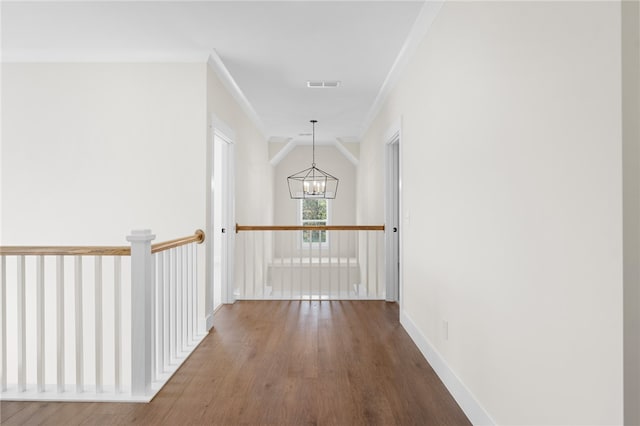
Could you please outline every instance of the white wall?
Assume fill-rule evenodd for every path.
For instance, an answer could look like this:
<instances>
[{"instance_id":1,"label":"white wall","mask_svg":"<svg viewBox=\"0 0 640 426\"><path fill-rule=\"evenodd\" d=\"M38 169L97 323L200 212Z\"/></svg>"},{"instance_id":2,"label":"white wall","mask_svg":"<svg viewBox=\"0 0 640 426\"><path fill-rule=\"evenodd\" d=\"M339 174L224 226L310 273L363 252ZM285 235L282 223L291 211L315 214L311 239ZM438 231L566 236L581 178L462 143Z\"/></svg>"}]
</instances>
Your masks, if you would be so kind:
<instances>
[{"instance_id":1,"label":"white wall","mask_svg":"<svg viewBox=\"0 0 640 426\"><path fill-rule=\"evenodd\" d=\"M387 128L393 124L386 120L380 119L373 122L364 139L361 143L359 160L357 172L356 207L356 216L358 225L364 225L383 224L385 219L383 199L385 156L384 148L386 143L384 139Z\"/></svg>"},{"instance_id":2,"label":"white wall","mask_svg":"<svg viewBox=\"0 0 640 426\"><path fill-rule=\"evenodd\" d=\"M382 192L362 178L382 169L382 137L391 124L402 116L403 287L401 297L401 318L473 421L507 424L622 424L622 173L621 156L620 5L613 2L524 3L520 2L447 2L361 143L358 200L374 196L357 214L362 223L382 218ZM448 321L448 341L443 332L443 321Z\"/></svg>"},{"instance_id":3,"label":"white wall","mask_svg":"<svg viewBox=\"0 0 640 426\"><path fill-rule=\"evenodd\" d=\"M640 118L640 3L636 1L622 1L622 57L623 155L623 191L624 201L623 206L624 228L624 281L625 349L624 353L625 367L625 425L640 425Z\"/></svg>"},{"instance_id":4,"label":"white wall","mask_svg":"<svg viewBox=\"0 0 640 426\"><path fill-rule=\"evenodd\" d=\"M112 244L127 245L125 237L132 229L149 228L156 233L158 241L191 234L195 229L204 227L205 153L206 122L205 99L205 64L2 64L2 245Z\"/></svg>"}]
</instances>

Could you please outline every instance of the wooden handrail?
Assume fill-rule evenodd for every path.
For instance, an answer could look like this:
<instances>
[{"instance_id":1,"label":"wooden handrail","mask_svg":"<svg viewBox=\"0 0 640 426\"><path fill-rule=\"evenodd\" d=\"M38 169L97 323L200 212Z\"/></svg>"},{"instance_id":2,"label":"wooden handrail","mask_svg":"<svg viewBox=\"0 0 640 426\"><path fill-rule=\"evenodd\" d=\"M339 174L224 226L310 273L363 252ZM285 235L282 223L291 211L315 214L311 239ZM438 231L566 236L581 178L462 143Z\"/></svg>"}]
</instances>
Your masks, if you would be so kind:
<instances>
[{"instance_id":1,"label":"wooden handrail","mask_svg":"<svg viewBox=\"0 0 640 426\"><path fill-rule=\"evenodd\" d=\"M194 235L155 244L153 244L151 252L155 254L156 253L184 245L194 242L200 244L204 242L205 238L205 233L200 229L195 231Z\"/></svg>"},{"instance_id":2,"label":"wooden handrail","mask_svg":"<svg viewBox=\"0 0 640 426\"><path fill-rule=\"evenodd\" d=\"M341 231L385 231L385 225L321 225L316 226L312 225L288 225L254 226L240 225L236 224L236 233L243 231L296 231L300 230Z\"/></svg>"},{"instance_id":3,"label":"wooden handrail","mask_svg":"<svg viewBox=\"0 0 640 426\"><path fill-rule=\"evenodd\" d=\"M23 255L27 256L36 255L88 256L131 256L131 249L129 246L0 246L0 255ZM199 229L193 235L164 242L157 243L152 245L152 253L156 253L190 243L195 242L201 244L205 239L205 232Z\"/></svg>"},{"instance_id":4,"label":"wooden handrail","mask_svg":"<svg viewBox=\"0 0 640 426\"><path fill-rule=\"evenodd\" d=\"M27 256L34 255L41 255L45 256L50 255L75 256L129 256L131 253L130 247L126 246L0 246L0 255L23 255Z\"/></svg>"}]
</instances>

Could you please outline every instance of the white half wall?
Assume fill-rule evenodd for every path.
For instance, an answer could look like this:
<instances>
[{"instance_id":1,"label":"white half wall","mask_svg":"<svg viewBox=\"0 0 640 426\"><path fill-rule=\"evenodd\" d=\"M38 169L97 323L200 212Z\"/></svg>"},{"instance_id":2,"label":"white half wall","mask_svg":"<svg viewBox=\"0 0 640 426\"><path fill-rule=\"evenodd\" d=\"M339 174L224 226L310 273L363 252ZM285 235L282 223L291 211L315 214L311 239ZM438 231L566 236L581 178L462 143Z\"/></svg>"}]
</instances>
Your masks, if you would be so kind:
<instances>
[{"instance_id":1,"label":"white half wall","mask_svg":"<svg viewBox=\"0 0 640 426\"><path fill-rule=\"evenodd\" d=\"M365 223L382 219L383 193L372 179L382 179L384 133L402 117L402 244L404 277L401 298L401 314L414 336L420 336L426 357L450 371L440 376L472 421L478 424L621 424L623 420L623 374L622 179L620 3L613 2L447 2L364 137L361 147L358 186L359 202L358 221Z\"/></svg>"}]
</instances>

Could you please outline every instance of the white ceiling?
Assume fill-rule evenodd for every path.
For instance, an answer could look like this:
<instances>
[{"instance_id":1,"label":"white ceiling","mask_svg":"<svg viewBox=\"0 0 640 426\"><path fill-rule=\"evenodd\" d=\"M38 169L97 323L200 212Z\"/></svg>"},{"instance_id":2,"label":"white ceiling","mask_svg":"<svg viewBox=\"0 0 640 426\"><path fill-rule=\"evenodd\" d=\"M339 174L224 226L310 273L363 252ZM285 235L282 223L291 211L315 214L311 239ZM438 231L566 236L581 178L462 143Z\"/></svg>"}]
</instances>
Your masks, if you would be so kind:
<instances>
[{"instance_id":1,"label":"white ceiling","mask_svg":"<svg viewBox=\"0 0 640 426\"><path fill-rule=\"evenodd\" d=\"M217 57L255 112L257 123L267 139L303 141L310 138L298 135L310 132L310 119L317 119L316 141L330 141L336 138L352 142L359 136L384 82L410 34L424 3L420 1L262 1L130 2L126 1L110 2L81 1L63 2L3 2L1 6L2 58L5 62L63 61L118 61L205 62L210 56ZM306 87L307 80L340 80L340 88L312 89Z\"/></svg>"}]
</instances>

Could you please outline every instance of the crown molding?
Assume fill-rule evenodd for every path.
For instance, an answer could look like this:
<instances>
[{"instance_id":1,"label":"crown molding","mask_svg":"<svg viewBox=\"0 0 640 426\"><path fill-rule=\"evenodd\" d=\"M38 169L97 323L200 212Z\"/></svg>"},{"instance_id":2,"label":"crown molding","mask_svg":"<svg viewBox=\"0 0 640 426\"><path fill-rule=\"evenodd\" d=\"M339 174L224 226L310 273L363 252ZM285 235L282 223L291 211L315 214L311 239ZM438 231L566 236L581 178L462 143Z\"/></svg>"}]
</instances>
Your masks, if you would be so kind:
<instances>
[{"instance_id":1,"label":"crown molding","mask_svg":"<svg viewBox=\"0 0 640 426\"><path fill-rule=\"evenodd\" d=\"M429 1L425 1L415 22L406 40L397 56L378 93L361 126L359 139L362 140L393 89L398 82L402 73L415 53L419 45L425 37L436 18L445 0Z\"/></svg>"},{"instance_id":2,"label":"crown molding","mask_svg":"<svg viewBox=\"0 0 640 426\"><path fill-rule=\"evenodd\" d=\"M114 50L105 52L88 52L82 49L58 50L36 49L3 49L1 56L1 62L4 63L201 63L206 62L209 54L199 51L157 51L152 52L146 51L130 51L130 52Z\"/></svg>"},{"instance_id":3,"label":"crown molding","mask_svg":"<svg viewBox=\"0 0 640 426\"><path fill-rule=\"evenodd\" d=\"M207 65L211 68L221 81L223 85L229 92L236 101L255 127L256 127L265 140L267 139L264 126L255 110L242 91L222 61L218 54L214 51L208 56Z\"/></svg>"}]
</instances>

